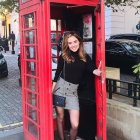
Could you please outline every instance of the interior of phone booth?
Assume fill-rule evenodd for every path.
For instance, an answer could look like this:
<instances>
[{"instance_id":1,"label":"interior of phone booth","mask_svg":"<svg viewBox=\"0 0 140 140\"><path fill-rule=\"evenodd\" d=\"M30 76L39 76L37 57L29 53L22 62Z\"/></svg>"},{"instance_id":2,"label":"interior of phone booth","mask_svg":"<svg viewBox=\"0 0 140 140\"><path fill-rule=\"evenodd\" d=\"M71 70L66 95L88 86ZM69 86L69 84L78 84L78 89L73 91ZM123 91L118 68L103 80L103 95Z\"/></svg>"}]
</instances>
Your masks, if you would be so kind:
<instances>
[{"instance_id":1,"label":"interior of phone booth","mask_svg":"<svg viewBox=\"0 0 140 140\"><path fill-rule=\"evenodd\" d=\"M75 31L83 38L84 48L91 58L94 64L95 64L95 59L96 46L95 42L96 38L95 29L95 18L94 11L95 7L89 6L85 6L71 5L65 4L51 3L50 7L51 19L51 37L52 57L52 79L53 79L57 66L57 61L58 63L59 56L61 53L62 38L63 34L67 31ZM84 77L80 84L78 89L80 108L80 122L79 127L78 136L84 139L85 140L93 140L95 139L96 131L96 105L95 94L94 77L91 73L87 73ZM65 113L65 119L64 126L66 131L69 131L70 127L69 119L67 111Z\"/></svg>"}]
</instances>

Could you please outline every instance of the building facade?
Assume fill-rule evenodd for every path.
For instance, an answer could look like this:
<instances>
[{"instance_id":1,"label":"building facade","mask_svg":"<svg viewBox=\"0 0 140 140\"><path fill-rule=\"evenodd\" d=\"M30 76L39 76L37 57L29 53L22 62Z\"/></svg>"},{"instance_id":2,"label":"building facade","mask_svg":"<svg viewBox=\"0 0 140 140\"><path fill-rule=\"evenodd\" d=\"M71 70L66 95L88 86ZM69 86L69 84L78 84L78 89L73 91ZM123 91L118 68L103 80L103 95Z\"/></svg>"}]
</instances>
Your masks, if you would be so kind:
<instances>
[{"instance_id":1,"label":"building facade","mask_svg":"<svg viewBox=\"0 0 140 140\"><path fill-rule=\"evenodd\" d=\"M123 33L138 33L140 32L136 29L136 25L140 22L140 14L136 14L135 16L136 11L137 10L131 7L127 6L128 7L122 7L123 11L119 10L117 11L119 12L113 12L111 8L106 7L105 10L105 30L106 38L107 40L110 36L111 35Z\"/></svg>"}]
</instances>

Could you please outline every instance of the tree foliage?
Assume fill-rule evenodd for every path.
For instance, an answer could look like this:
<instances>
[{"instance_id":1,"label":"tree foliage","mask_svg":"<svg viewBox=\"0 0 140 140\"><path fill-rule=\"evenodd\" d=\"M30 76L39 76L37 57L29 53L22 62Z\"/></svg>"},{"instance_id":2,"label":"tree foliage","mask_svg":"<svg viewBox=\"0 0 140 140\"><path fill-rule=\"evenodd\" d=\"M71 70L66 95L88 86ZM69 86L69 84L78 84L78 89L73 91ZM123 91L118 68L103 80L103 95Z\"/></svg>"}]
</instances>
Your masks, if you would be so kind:
<instances>
[{"instance_id":1,"label":"tree foliage","mask_svg":"<svg viewBox=\"0 0 140 140\"><path fill-rule=\"evenodd\" d=\"M133 7L136 11L135 14L139 14L140 12L140 0L105 0L105 4L107 7L111 7L113 11L114 12L118 12L119 10L124 11L124 8L127 6Z\"/></svg>"},{"instance_id":2,"label":"tree foliage","mask_svg":"<svg viewBox=\"0 0 140 140\"><path fill-rule=\"evenodd\" d=\"M19 8L19 0L0 0L0 12L1 14L4 13L5 9L7 12L7 13L11 13L13 11L18 12Z\"/></svg>"},{"instance_id":3,"label":"tree foliage","mask_svg":"<svg viewBox=\"0 0 140 140\"><path fill-rule=\"evenodd\" d=\"M128 6L130 6L136 9L136 14L139 14L140 6L140 0L105 0L105 4L107 7L111 7L113 11L113 12L117 12L119 10L123 10L123 7ZM2 8L3 9L7 9L10 14L13 10L17 12L19 11L19 0L0 0L0 12Z\"/></svg>"}]
</instances>

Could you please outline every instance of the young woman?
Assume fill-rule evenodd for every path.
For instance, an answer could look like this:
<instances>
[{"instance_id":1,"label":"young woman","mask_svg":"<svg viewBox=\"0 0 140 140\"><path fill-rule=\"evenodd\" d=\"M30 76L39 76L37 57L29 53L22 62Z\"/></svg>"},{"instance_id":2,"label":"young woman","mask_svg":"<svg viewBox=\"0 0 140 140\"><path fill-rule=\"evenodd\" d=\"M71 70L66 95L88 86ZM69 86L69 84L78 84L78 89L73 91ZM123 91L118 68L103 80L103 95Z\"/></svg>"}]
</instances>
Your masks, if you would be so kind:
<instances>
[{"instance_id":1,"label":"young woman","mask_svg":"<svg viewBox=\"0 0 140 140\"><path fill-rule=\"evenodd\" d=\"M66 103L65 107L62 107L56 106L57 118L58 131L60 139L64 140L63 124L64 114L64 109L66 109L69 111L71 127L70 134L70 140L76 140L79 122L79 103L78 99L77 90L79 84L82 79L85 72L91 72L96 75L99 76L101 75L101 72L99 68L95 69L90 58L86 53L83 47L83 42L81 38L76 33L71 31L67 33L64 37L64 39L62 45L62 54L61 54L59 59L57 68L53 82L53 86L52 88L53 94L60 95L66 97Z\"/></svg>"}]
</instances>

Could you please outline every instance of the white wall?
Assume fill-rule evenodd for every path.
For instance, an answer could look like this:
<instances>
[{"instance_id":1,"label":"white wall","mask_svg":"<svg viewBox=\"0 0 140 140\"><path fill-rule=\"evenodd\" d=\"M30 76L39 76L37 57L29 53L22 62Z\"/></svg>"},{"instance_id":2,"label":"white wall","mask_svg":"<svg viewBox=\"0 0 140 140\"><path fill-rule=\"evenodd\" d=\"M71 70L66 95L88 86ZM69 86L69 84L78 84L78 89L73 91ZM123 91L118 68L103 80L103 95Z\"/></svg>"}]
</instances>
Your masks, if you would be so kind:
<instances>
[{"instance_id":1,"label":"white wall","mask_svg":"<svg viewBox=\"0 0 140 140\"><path fill-rule=\"evenodd\" d=\"M138 33L137 29L136 31L136 26L140 20L140 14L135 15L136 10L134 8L130 7L126 6L128 7L124 7L124 12L120 11L116 12L113 12L111 8L106 7L105 10L105 31L106 39L108 39L110 35L118 34L123 33Z\"/></svg>"},{"instance_id":2,"label":"white wall","mask_svg":"<svg viewBox=\"0 0 140 140\"><path fill-rule=\"evenodd\" d=\"M120 33L124 33L124 14L123 12L119 12L115 13L114 11L113 13L111 8L105 8L105 34L107 39L108 37L109 39L110 35Z\"/></svg>"},{"instance_id":3,"label":"white wall","mask_svg":"<svg viewBox=\"0 0 140 140\"><path fill-rule=\"evenodd\" d=\"M16 40L19 34L19 14L14 12L11 14L11 32L12 30L15 34L16 38Z\"/></svg>"},{"instance_id":4,"label":"white wall","mask_svg":"<svg viewBox=\"0 0 140 140\"><path fill-rule=\"evenodd\" d=\"M140 140L140 108L138 107L134 107L131 105L113 100L107 99L107 130L108 134L110 134L114 136L114 138L110 140ZM128 100L127 98L127 100L126 103Z\"/></svg>"},{"instance_id":5,"label":"white wall","mask_svg":"<svg viewBox=\"0 0 140 140\"><path fill-rule=\"evenodd\" d=\"M2 21L0 19L0 34L2 38Z\"/></svg>"},{"instance_id":6,"label":"white wall","mask_svg":"<svg viewBox=\"0 0 140 140\"><path fill-rule=\"evenodd\" d=\"M18 54L20 46L20 42L19 29L19 14L14 12L11 14L11 31L13 31L15 35L16 39L16 40L15 50Z\"/></svg>"}]
</instances>

